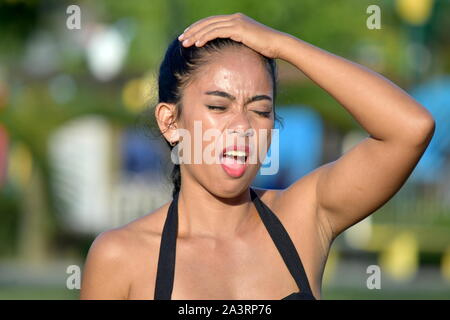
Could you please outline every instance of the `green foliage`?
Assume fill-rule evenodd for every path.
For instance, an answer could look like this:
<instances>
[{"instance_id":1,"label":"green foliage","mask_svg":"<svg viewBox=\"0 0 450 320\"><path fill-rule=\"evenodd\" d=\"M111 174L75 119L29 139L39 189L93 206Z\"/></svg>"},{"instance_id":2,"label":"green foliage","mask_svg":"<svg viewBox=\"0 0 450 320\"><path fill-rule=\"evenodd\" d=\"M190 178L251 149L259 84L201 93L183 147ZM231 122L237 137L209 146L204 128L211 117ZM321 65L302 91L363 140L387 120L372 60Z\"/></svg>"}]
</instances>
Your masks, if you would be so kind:
<instances>
[{"instance_id":1,"label":"green foliage","mask_svg":"<svg viewBox=\"0 0 450 320\"><path fill-rule=\"evenodd\" d=\"M51 177L46 154L49 136L67 121L86 114L98 114L113 122L122 126L133 124L138 120L138 116L125 109L122 102L122 89L129 79L140 77L149 72L156 72L169 41L194 22L208 16L241 12L260 22L273 28L293 35L324 49L372 68L391 79L406 90L418 80L412 77L406 51L412 34L423 32L426 44L433 53L432 67L425 76L450 71L450 41L448 36L450 1L436 0L437 6L432 18L424 28L407 28L401 21L394 8L394 1L386 0L248 0L206 1L202 0L102 1L77 1L82 11L82 23L92 21L106 25L116 25L125 22L130 29L132 37L124 68L116 79L104 83L95 80L89 71L83 48L75 46L64 38L66 9L74 1L5 1L0 4L0 83L6 83L9 94L6 105L0 107L0 120L7 128L12 139L23 142L32 153L34 162L42 169L46 182ZM298 81L286 83L281 82L278 104L298 104L309 105L320 113L328 125L339 128L344 132L358 126L348 113L330 96L312 82L299 77ZM39 32L44 32L56 41L56 50L60 63L53 73L43 76L33 76L24 66L24 58L29 47L29 40ZM49 79L60 73L71 74L77 86L77 94L73 100L64 104L57 104L49 94ZM2 194L0 198L0 235L5 237L4 242L10 244L12 235L9 228L14 225L17 208L16 198ZM382 12L382 30L370 30L366 27L367 7L373 4L380 5ZM0 246L0 252L7 250Z\"/></svg>"},{"instance_id":2,"label":"green foliage","mask_svg":"<svg viewBox=\"0 0 450 320\"><path fill-rule=\"evenodd\" d=\"M9 187L5 187L0 190L0 202L1 206L0 225L0 256L12 256L15 252L16 246L17 232L19 224L19 213L17 194Z\"/></svg>"}]
</instances>

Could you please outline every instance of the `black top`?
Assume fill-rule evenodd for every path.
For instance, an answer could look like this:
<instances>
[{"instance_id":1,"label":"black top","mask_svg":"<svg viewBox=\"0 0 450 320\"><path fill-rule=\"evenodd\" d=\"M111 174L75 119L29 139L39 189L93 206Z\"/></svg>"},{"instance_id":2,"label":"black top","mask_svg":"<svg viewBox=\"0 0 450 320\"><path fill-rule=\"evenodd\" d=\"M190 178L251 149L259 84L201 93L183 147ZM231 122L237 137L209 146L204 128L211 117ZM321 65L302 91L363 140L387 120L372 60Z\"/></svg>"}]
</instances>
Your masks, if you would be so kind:
<instances>
[{"instance_id":1,"label":"black top","mask_svg":"<svg viewBox=\"0 0 450 320\"><path fill-rule=\"evenodd\" d=\"M280 300L315 300L310 288L309 283L300 258L293 243L278 217L261 201L253 189L250 187L251 198L264 224L289 270L296 282L298 287L303 292L294 292ZM176 193L170 205L163 229L160 247L155 289L154 300L170 300L173 287L175 266L176 244L178 229L178 199L179 193Z\"/></svg>"}]
</instances>

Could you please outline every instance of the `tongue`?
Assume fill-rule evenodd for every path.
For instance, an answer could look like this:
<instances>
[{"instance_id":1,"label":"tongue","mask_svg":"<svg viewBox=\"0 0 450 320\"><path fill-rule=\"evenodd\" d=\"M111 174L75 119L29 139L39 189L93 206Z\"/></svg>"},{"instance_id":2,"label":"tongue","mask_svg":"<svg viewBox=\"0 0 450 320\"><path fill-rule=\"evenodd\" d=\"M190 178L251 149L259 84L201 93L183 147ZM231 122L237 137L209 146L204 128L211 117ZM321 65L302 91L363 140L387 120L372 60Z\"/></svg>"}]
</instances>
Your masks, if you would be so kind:
<instances>
[{"instance_id":1,"label":"tongue","mask_svg":"<svg viewBox=\"0 0 450 320\"><path fill-rule=\"evenodd\" d=\"M233 177L238 177L242 175L244 173L245 169L245 164L242 160L238 160L231 157L223 157L222 160L221 164L223 168L226 172L229 175Z\"/></svg>"},{"instance_id":2,"label":"tongue","mask_svg":"<svg viewBox=\"0 0 450 320\"><path fill-rule=\"evenodd\" d=\"M223 158L223 163L227 165L228 166L233 167L237 167L242 166L246 163L240 159L236 159L233 157L229 157L227 156Z\"/></svg>"}]
</instances>

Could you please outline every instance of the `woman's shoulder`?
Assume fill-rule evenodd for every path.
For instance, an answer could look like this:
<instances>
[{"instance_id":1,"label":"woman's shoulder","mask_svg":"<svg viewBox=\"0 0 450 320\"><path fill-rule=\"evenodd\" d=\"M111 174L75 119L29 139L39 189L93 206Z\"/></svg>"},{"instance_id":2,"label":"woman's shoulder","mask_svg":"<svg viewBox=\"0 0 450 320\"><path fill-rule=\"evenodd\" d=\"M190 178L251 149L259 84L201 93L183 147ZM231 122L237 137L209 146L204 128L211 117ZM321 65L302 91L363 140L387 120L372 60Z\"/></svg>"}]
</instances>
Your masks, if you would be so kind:
<instances>
[{"instance_id":1,"label":"woman's shoulder","mask_svg":"<svg viewBox=\"0 0 450 320\"><path fill-rule=\"evenodd\" d=\"M103 242L103 246L112 251L116 251L124 253L121 257L131 258L131 256L138 257L145 253L157 254L159 247L161 236L170 202L167 203L142 216L131 221L123 226L106 231L99 235L95 241Z\"/></svg>"},{"instance_id":2,"label":"woman's shoulder","mask_svg":"<svg viewBox=\"0 0 450 320\"><path fill-rule=\"evenodd\" d=\"M138 274L140 265L146 265L146 261L155 261L158 255L162 229L163 229L164 220L169 204L165 204L151 212L123 226L104 231L97 235L90 247L86 260L85 267L83 273L83 280L81 298L88 299L92 298L97 299L107 298L120 299L127 299L133 280L134 274ZM148 267L152 268L155 266L151 265Z\"/></svg>"},{"instance_id":3,"label":"woman's shoulder","mask_svg":"<svg viewBox=\"0 0 450 320\"><path fill-rule=\"evenodd\" d=\"M255 187L251 187L255 192L260 200L265 204L271 208L273 204L278 197L280 193L283 190L273 189L267 189Z\"/></svg>"},{"instance_id":4,"label":"woman's shoulder","mask_svg":"<svg viewBox=\"0 0 450 320\"><path fill-rule=\"evenodd\" d=\"M282 210L286 208L294 208L301 202L305 204L311 204L315 199L315 192L314 194L317 178L317 172L313 171L300 178L288 187L279 189L268 189L253 187L252 188L258 196L269 208Z\"/></svg>"},{"instance_id":5,"label":"woman's shoulder","mask_svg":"<svg viewBox=\"0 0 450 320\"><path fill-rule=\"evenodd\" d=\"M161 235L167 212L170 202L167 203L140 217L135 219L124 225L119 227L107 230L99 234L94 241L94 243L100 243L106 246L115 248L115 250L120 250L120 247L125 247L126 250L130 244L136 244L132 242L142 243L142 238L155 236L156 237Z\"/></svg>"},{"instance_id":6,"label":"woman's shoulder","mask_svg":"<svg viewBox=\"0 0 450 320\"><path fill-rule=\"evenodd\" d=\"M171 201L169 201L163 205L144 215L130 222L122 227L120 228L126 233L131 233L137 237L142 236L161 236L162 231Z\"/></svg>"},{"instance_id":7,"label":"woman's shoulder","mask_svg":"<svg viewBox=\"0 0 450 320\"><path fill-rule=\"evenodd\" d=\"M262 202L272 210L277 217L281 220L283 224L289 225L291 224L298 225L299 218L303 221L309 221L313 224L316 224L317 220L316 186L317 180L317 171L313 171L300 178L292 184L286 188L278 189L271 189L253 188Z\"/></svg>"},{"instance_id":8,"label":"woman's shoulder","mask_svg":"<svg viewBox=\"0 0 450 320\"><path fill-rule=\"evenodd\" d=\"M97 235L92 244L90 249L112 257L117 256L124 256L123 253L130 252L130 249L139 247L139 245L147 242L154 237L160 236L162 231L165 215L164 213L167 209L169 204L165 204L151 212L128 223L122 226L104 231Z\"/></svg>"}]
</instances>

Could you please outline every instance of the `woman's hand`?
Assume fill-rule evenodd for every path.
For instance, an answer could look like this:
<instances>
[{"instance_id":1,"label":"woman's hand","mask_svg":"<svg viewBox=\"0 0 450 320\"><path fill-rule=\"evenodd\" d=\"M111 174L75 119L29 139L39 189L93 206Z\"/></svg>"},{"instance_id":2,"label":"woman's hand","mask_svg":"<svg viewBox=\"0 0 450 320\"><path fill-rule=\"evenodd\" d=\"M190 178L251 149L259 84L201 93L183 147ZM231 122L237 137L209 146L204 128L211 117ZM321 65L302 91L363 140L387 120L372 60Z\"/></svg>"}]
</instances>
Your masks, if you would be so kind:
<instances>
[{"instance_id":1,"label":"woman's hand","mask_svg":"<svg viewBox=\"0 0 450 320\"><path fill-rule=\"evenodd\" d=\"M200 20L189 26L179 38L183 46L188 47L194 44L199 47L207 42L216 38L229 38L242 43L263 55L270 58L279 58L279 49L283 33L268 27L248 17L241 13L237 13L229 15L220 15L208 17Z\"/></svg>"}]
</instances>

